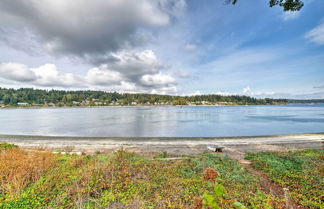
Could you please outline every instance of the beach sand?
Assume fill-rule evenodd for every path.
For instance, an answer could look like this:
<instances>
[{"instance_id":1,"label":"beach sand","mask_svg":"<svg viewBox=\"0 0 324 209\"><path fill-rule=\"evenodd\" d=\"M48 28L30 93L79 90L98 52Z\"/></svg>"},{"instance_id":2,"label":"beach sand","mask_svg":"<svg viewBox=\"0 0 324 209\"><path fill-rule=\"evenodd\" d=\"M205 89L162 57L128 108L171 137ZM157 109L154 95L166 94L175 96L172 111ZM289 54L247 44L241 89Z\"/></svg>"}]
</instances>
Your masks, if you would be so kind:
<instances>
[{"instance_id":1,"label":"beach sand","mask_svg":"<svg viewBox=\"0 0 324 209\"><path fill-rule=\"evenodd\" d=\"M208 151L207 146L210 145L224 146L224 152L239 160L243 157L245 152L272 151L280 151L302 149L323 149L324 139L324 133L314 133L312 134L278 135L270 136L244 137L228 137L206 138L146 138L134 138L90 137L64 137L42 136L3 135L0 135L0 143L5 142L17 145L26 150L52 151L77 152L81 152L89 154L94 153L107 153L115 151L119 149L123 149L127 151L135 152L147 156L152 156L157 153L166 152L170 155L178 156L181 155L196 155Z\"/></svg>"}]
</instances>

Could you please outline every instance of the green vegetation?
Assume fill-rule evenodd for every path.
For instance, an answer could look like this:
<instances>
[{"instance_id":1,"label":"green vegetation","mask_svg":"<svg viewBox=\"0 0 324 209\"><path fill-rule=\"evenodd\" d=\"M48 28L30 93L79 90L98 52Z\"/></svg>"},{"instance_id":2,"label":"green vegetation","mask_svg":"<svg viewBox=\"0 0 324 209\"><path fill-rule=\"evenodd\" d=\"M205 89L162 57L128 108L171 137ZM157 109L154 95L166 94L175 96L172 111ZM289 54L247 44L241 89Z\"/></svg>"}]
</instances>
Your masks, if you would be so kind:
<instances>
[{"instance_id":1,"label":"green vegetation","mask_svg":"<svg viewBox=\"0 0 324 209\"><path fill-rule=\"evenodd\" d=\"M324 183L323 176L324 170L324 150L304 150L302 151L279 152L249 153L246 157L246 159L252 160L252 166L265 172L270 178L272 180L284 187L289 188L291 197L298 203L309 208L319 208L323 207Z\"/></svg>"},{"instance_id":2,"label":"green vegetation","mask_svg":"<svg viewBox=\"0 0 324 209\"><path fill-rule=\"evenodd\" d=\"M193 157L187 156L183 159L169 160L163 158L170 157L168 153L157 154L153 159L120 150L111 154L77 155L66 155L43 152L26 152L13 145L1 144L0 149L0 208L124 208L193 208L197 209L240 208L284 208L285 204L284 198L280 199L262 191L261 183L259 177L252 174L239 163L222 154L212 153L206 153ZM289 188L290 196L300 205L310 208L322 208L323 186L324 150L305 150L305 151L249 153L246 158L252 161L252 167L261 170L280 186Z\"/></svg>"},{"instance_id":3,"label":"green vegetation","mask_svg":"<svg viewBox=\"0 0 324 209\"><path fill-rule=\"evenodd\" d=\"M284 11L299 11L304 5L304 3L300 0L269 0L269 7L278 6L282 7ZM235 4L239 1L237 0L227 0L225 1L229 2L233 4Z\"/></svg>"},{"instance_id":4,"label":"green vegetation","mask_svg":"<svg viewBox=\"0 0 324 209\"><path fill-rule=\"evenodd\" d=\"M234 95L232 96L210 95L184 96L157 95L151 94L121 94L114 92L112 93L100 91L76 91L40 90L27 88L15 89L6 89L0 88L0 106L46 106L93 106L116 105L255 105L278 104L286 104L288 100L278 99L258 99L250 97Z\"/></svg>"},{"instance_id":5,"label":"green vegetation","mask_svg":"<svg viewBox=\"0 0 324 209\"><path fill-rule=\"evenodd\" d=\"M0 208L129 208L255 208L280 208L283 200L278 200L260 190L258 178L252 175L237 162L220 154L205 154L187 159L170 161L150 159L131 153L120 151L110 154L82 155L65 155L42 152L26 152L17 148L0 150Z\"/></svg>"},{"instance_id":6,"label":"green vegetation","mask_svg":"<svg viewBox=\"0 0 324 209\"><path fill-rule=\"evenodd\" d=\"M298 100L290 99L289 98L288 103L295 104L322 104L324 103L324 99L314 99Z\"/></svg>"},{"instance_id":7,"label":"green vegetation","mask_svg":"<svg viewBox=\"0 0 324 209\"><path fill-rule=\"evenodd\" d=\"M3 150L8 149L17 148L17 146L12 144L4 143L0 143L0 151Z\"/></svg>"}]
</instances>

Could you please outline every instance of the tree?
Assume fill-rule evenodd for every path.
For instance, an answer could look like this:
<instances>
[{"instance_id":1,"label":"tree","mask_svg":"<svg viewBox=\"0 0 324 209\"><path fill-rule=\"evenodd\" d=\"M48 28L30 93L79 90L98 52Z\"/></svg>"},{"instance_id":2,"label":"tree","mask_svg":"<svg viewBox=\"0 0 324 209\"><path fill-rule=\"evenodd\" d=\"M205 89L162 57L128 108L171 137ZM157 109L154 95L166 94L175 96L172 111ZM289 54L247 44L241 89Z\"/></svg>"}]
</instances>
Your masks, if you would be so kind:
<instances>
[{"instance_id":1,"label":"tree","mask_svg":"<svg viewBox=\"0 0 324 209\"><path fill-rule=\"evenodd\" d=\"M300 0L269 0L269 5L270 7L277 6L283 7L283 10L286 11L299 11L304 5L304 3ZM227 2L232 4L236 4L238 0L227 0Z\"/></svg>"}]
</instances>

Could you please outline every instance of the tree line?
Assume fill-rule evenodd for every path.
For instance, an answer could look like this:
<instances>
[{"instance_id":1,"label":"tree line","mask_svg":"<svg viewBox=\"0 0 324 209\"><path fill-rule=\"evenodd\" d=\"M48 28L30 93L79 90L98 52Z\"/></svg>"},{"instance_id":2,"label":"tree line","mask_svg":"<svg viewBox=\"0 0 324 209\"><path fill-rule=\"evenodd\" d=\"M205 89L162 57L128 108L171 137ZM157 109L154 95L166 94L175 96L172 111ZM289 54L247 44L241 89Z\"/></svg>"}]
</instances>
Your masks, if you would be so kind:
<instances>
[{"instance_id":1,"label":"tree line","mask_svg":"<svg viewBox=\"0 0 324 209\"><path fill-rule=\"evenodd\" d=\"M78 106L82 105L87 106L100 105L211 105L215 104L232 105L255 105L278 104L286 104L288 100L282 99L272 99L268 98L262 99L257 99L252 97L235 95L227 96L212 94L207 95L185 96L157 95L159 94L138 94L110 92L86 90L75 91L53 90L44 90L28 88L12 89L0 88L0 104L9 106L26 105L33 105L41 106L45 105L68 106Z\"/></svg>"}]
</instances>

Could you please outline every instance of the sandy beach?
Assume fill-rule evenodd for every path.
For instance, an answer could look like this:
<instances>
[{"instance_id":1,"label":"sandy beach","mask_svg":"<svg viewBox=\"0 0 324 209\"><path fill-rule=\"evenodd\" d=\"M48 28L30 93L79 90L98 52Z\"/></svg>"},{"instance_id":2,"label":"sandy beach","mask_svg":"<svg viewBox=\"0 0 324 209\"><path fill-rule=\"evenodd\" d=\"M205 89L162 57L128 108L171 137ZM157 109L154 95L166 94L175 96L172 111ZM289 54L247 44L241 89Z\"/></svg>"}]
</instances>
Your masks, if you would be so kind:
<instances>
[{"instance_id":1,"label":"sandy beach","mask_svg":"<svg viewBox=\"0 0 324 209\"><path fill-rule=\"evenodd\" d=\"M324 133L314 133L310 134L282 135L249 137L229 137L207 138L127 138L83 137L64 137L42 136L3 135L0 135L0 142L5 142L17 145L22 148L27 150L58 151L92 153L108 153L119 149L123 149L149 156L155 153L163 152L167 152L172 155L195 155L203 152L208 151L207 146L210 145L224 146L224 152L237 155L237 159L246 152L269 151L279 151L301 149L323 149L324 137Z\"/></svg>"}]
</instances>

